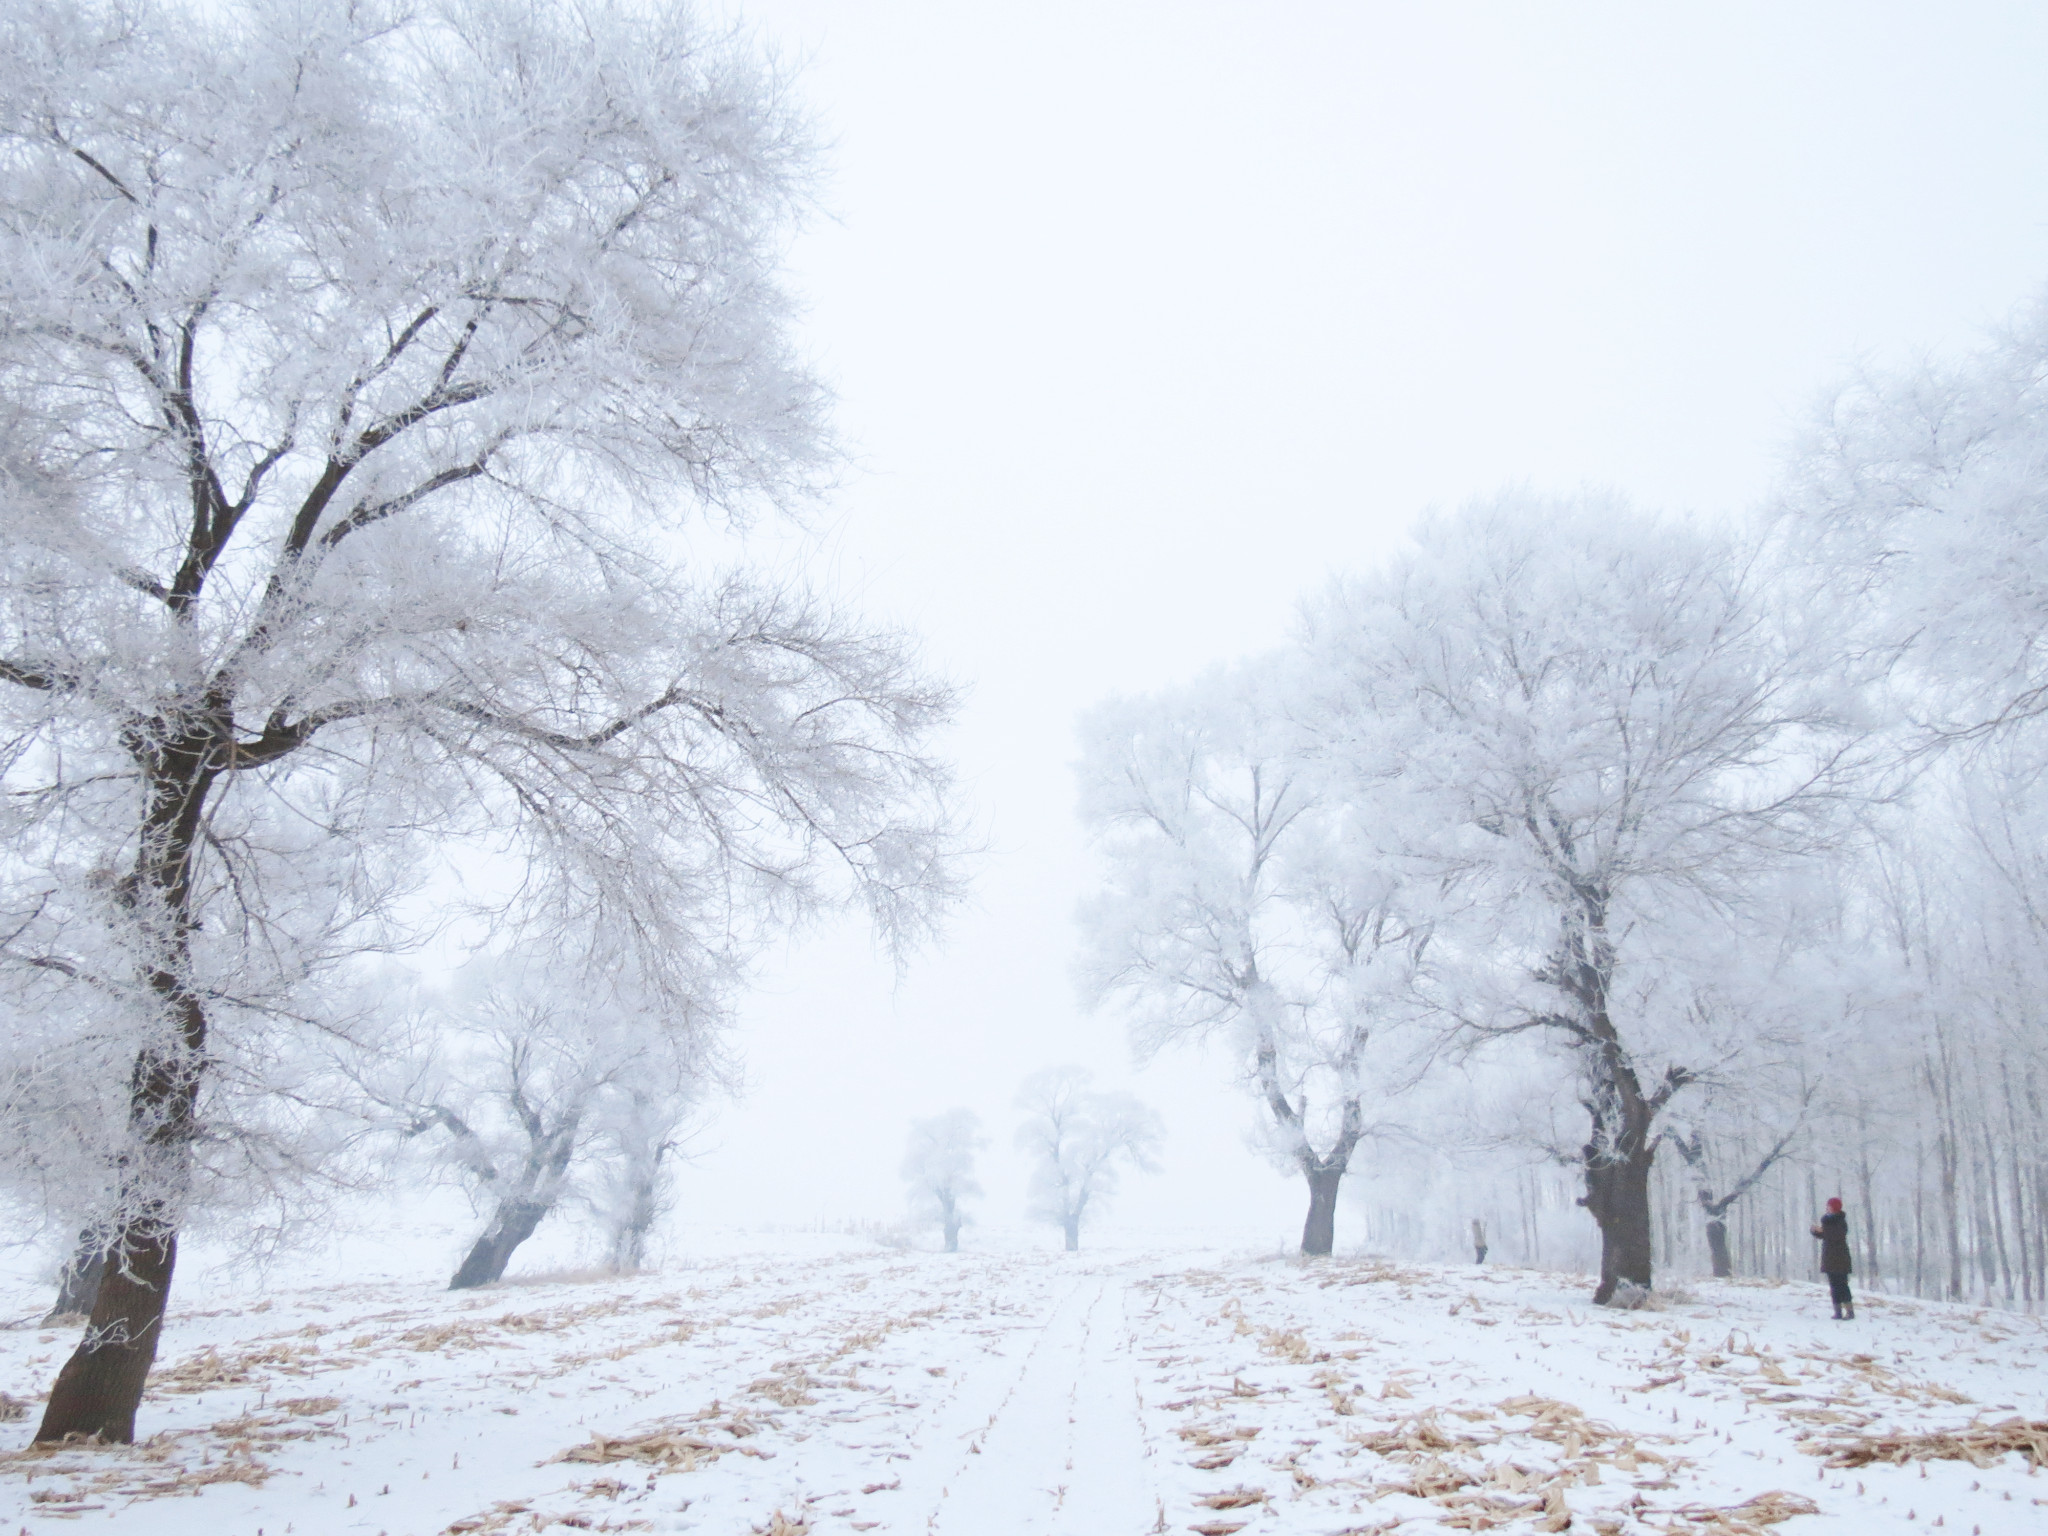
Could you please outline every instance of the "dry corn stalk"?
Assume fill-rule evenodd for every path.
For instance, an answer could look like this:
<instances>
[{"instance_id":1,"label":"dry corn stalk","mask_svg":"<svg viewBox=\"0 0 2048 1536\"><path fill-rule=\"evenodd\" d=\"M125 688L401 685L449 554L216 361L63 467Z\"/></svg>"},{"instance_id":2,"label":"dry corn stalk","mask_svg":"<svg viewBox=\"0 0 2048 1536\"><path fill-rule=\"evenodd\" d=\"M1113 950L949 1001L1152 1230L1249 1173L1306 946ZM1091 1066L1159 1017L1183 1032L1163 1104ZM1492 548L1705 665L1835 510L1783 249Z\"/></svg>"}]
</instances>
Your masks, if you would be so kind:
<instances>
[{"instance_id":1,"label":"dry corn stalk","mask_svg":"<svg viewBox=\"0 0 2048 1536\"><path fill-rule=\"evenodd\" d=\"M159 1495L180 1492L192 1492L204 1486L220 1483L239 1483L251 1486L262 1486L271 1474L271 1468L246 1456L233 1455L220 1462L180 1468L170 1477L149 1482L140 1491Z\"/></svg>"},{"instance_id":2,"label":"dry corn stalk","mask_svg":"<svg viewBox=\"0 0 2048 1536\"><path fill-rule=\"evenodd\" d=\"M399 1336L400 1340L417 1352L435 1352L444 1349L470 1349L483 1347L477 1324L452 1322L434 1325L423 1325L407 1331Z\"/></svg>"},{"instance_id":3,"label":"dry corn stalk","mask_svg":"<svg viewBox=\"0 0 2048 1536\"><path fill-rule=\"evenodd\" d=\"M668 1427L633 1436L592 1435L590 1442L558 1453L552 1460L585 1463L632 1461L653 1465L664 1470L693 1470L702 1462L732 1452L763 1458L770 1454L747 1445L720 1444L695 1434ZM743 1432L737 1419L723 1427L736 1436ZM751 1432L754 1426L747 1424L744 1432Z\"/></svg>"},{"instance_id":4,"label":"dry corn stalk","mask_svg":"<svg viewBox=\"0 0 2048 1536\"><path fill-rule=\"evenodd\" d=\"M1404 1482L1380 1485L1378 1493L1396 1492L1422 1498L1436 1499L1477 1483L1481 1480L1475 1472L1451 1464L1435 1454L1415 1458Z\"/></svg>"},{"instance_id":5,"label":"dry corn stalk","mask_svg":"<svg viewBox=\"0 0 2048 1536\"><path fill-rule=\"evenodd\" d=\"M1671 1516L1685 1523L1665 1527L1674 1536L1766 1536L1766 1527L1779 1524L1796 1516L1820 1513L1813 1500L1777 1489L1755 1496L1741 1505L1723 1508L1697 1505L1685 1506L1670 1512Z\"/></svg>"},{"instance_id":6,"label":"dry corn stalk","mask_svg":"<svg viewBox=\"0 0 2048 1536\"><path fill-rule=\"evenodd\" d=\"M1260 1347L1263 1352L1296 1364L1306 1364L1315 1358L1303 1333L1298 1329L1284 1331L1271 1328L1264 1328L1260 1330ZM1319 1358L1327 1359L1326 1355Z\"/></svg>"},{"instance_id":7,"label":"dry corn stalk","mask_svg":"<svg viewBox=\"0 0 2048 1536\"><path fill-rule=\"evenodd\" d=\"M1223 1425L1211 1426L1195 1424L1180 1427L1176 1432L1180 1437L1199 1447L1226 1445L1255 1438L1260 1431L1254 1426Z\"/></svg>"},{"instance_id":8,"label":"dry corn stalk","mask_svg":"<svg viewBox=\"0 0 2048 1536\"><path fill-rule=\"evenodd\" d=\"M1434 1501L1445 1507L1446 1513L1437 1517L1439 1523L1452 1529L1480 1531L1511 1523L1542 1510L1541 1501L1511 1498L1496 1494L1470 1493L1454 1493L1440 1496Z\"/></svg>"},{"instance_id":9,"label":"dry corn stalk","mask_svg":"<svg viewBox=\"0 0 2048 1536\"><path fill-rule=\"evenodd\" d=\"M1498 1406L1506 1414L1531 1417L1534 1421L1523 1433L1559 1445L1567 1458L1608 1454L1627 1459L1637 1456L1663 1461L1653 1453L1640 1450L1632 1438L1606 1422L1589 1418L1580 1408L1567 1402L1531 1394L1502 1401Z\"/></svg>"},{"instance_id":10,"label":"dry corn stalk","mask_svg":"<svg viewBox=\"0 0 2048 1536\"><path fill-rule=\"evenodd\" d=\"M2033 1469L2048 1464L2048 1420L2027 1420L2015 1417L1992 1424L1975 1424L1956 1430L1866 1435L1807 1446L1810 1451L1826 1456L1829 1467L1852 1468L1879 1462L1902 1464L1910 1460L1952 1459L1969 1461L1979 1469L1990 1467L2010 1451L2024 1455Z\"/></svg>"},{"instance_id":11,"label":"dry corn stalk","mask_svg":"<svg viewBox=\"0 0 2048 1536\"><path fill-rule=\"evenodd\" d=\"M443 1536L486 1536L490 1533L502 1531L517 1517L531 1509L528 1500L499 1501L490 1512L457 1519L444 1529Z\"/></svg>"},{"instance_id":12,"label":"dry corn stalk","mask_svg":"<svg viewBox=\"0 0 2048 1536\"><path fill-rule=\"evenodd\" d=\"M1329 1267L1337 1272L1320 1281L1320 1288L1326 1289L1336 1286L1352 1286L1377 1283L1391 1283L1410 1284L1424 1282L1430 1277L1382 1261L1370 1259L1347 1265Z\"/></svg>"},{"instance_id":13,"label":"dry corn stalk","mask_svg":"<svg viewBox=\"0 0 2048 1536\"><path fill-rule=\"evenodd\" d=\"M670 1429L635 1436L611 1437L594 1433L589 1443L571 1448L558 1454L553 1460L586 1463L602 1463L625 1460L648 1463L664 1468L694 1468L702 1457L716 1458L726 1449L700 1437L681 1434Z\"/></svg>"},{"instance_id":14,"label":"dry corn stalk","mask_svg":"<svg viewBox=\"0 0 2048 1536\"><path fill-rule=\"evenodd\" d=\"M257 1366L268 1366L292 1375L308 1375L304 1357L320 1353L315 1345L276 1345L223 1359L211 1345L195 1355L154 1371L149 1386L153 1393L198 1393L221 1387L253 1384Z\"/></svg>"},{"instance_id":15,"label":"dry corn stalk","mask_svg":"<svg viewBox=\"0 0 2048 1536\"><path fill-rule=\"evenodd\" d=\"M793 1368L778 1376L756 1380L747 1388L751 1394L766 1397L785 1408L813 1405L817 1399L809 1395L808 1389L812 1384L806 1373L800 1368Z\"/></svg>"},{"instance_id":16,"label":"dry corn stalk","mask_svg":"<svg viewBox=\"0 0 2048 1536\"><path fill-rule=\"evenodd\" d=\"M1482 1437L1468 1432L1451 1432L1442 1428L1435 1409L1429 1409L1397 1424L1393 1428L1377 1431L1354 1429L1347 1432L1347 1439L1380 1455L1389 1455L1398 1452L1439 1452L1487 1442Z\"/></svg>"}]
</instances>

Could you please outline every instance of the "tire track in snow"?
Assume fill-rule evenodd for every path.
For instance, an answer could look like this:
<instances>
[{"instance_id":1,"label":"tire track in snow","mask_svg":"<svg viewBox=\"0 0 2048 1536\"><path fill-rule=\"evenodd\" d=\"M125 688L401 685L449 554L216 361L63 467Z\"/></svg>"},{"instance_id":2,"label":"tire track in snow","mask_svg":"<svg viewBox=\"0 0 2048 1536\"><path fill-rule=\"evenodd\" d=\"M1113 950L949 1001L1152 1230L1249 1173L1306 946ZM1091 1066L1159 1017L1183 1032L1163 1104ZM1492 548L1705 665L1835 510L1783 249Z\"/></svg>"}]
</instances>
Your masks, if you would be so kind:
<instances>
[{"instance_id":1,"label":"tire track in snow","mask_svg":"<svg viewBox=\"0 0 2048 1536\"><path fill-rule=\"evenodd\" d=\"M1129 1286L1120 1276L1097 1273L1077 1279L1055 1303L1016 1376L984 1428L977 1430L927 1518L926 1529L942 1536L1079 1536L1150 1529L1158 1509L1143 1469L1147 1450L1137 1409L1133 1347L1127 1310Z\"/></svg>"}]
</instances>

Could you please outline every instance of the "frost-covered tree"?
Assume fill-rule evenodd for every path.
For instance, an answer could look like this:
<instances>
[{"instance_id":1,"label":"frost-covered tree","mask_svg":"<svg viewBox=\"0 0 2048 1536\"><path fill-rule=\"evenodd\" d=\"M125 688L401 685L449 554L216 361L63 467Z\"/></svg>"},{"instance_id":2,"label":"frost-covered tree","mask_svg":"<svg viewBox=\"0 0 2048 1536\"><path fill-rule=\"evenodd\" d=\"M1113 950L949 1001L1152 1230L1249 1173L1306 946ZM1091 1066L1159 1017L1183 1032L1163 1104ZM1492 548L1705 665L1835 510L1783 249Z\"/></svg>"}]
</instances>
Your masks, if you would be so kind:
<instances>
[{"instance_id":1,"label":"frost-covered tree","mask_svg":"<svg viewBox=\"0 0 2048 1536\"><path fill-rule=\"evenodd\" d=\"M352 952L404 943L424 905L400 900L452 839L520 870L501 903L526 933L576 925L631 950L643 984L680 1007L766 931L826 902L860 898L893 938L919 933L948 887L941 772L920 745L949 706L895 637L865 631L802 590L688 557L692 514L792 505L830 471L820 389L795 361L774 268L810 171L807 133L768 67L673 4L230 0L214 6L23 0L0 15L0 765L6 772L0 934L13 1007L87 1038L117 1112L68 1126L82 1168L112 1187L107 1267L83 1342L58 1375L38 1436L131 1437L188 1211L295 1146L290 1095L278 1091Z\"/></svg>"},{"instance_id":2,"label":"frost-covered tree","mask_svg":"<svg viewBox=\"0 0 2048 1536\"><path fill-rule=\"evenodd\" d=\"M13 1241L53 1244L61 1253L50 1323L91 1313L123 1206L123 1170L135 1020L124 999L51 978L9 974L0 949L0 1198L8 1207ZM381 1036L351 996L339 992L323 998L320 1034L330 1048L325 1054L299 1050L285 1030L257 1017L240 1037L244 1052L217 1062L204 1134L191 1149L189 1216L247 1253L278 1251L296 1237L321 1231L331 1194L359 1187L371 1168L360 1156L368 1130L353 1086L326 1068L322 1055L356 1051ZM45 1005L10 1013L8 1003Z\"/></svg>"},{"instance_id":3,"label":"frost-covered tree","mask_svg":"<svg viewBox=\"0 0 2048 1536\"><path fill-rule=\"evenodd\" d=\"M1716 1278L1730 1278L1734 1272L1728 1237L1728 1214L1735 1205L1771 1172L1793 1147L1805 1126L1803 1115L1769 1141L1761 1153L1717 1174L1715 1158L1699 1125L1668 1133L1673 1144L1693 1178L1695 1199L1702 1216L1712 1272Z\"/></svg>"},{"instance_id":4,"label":"frost-covered tree","mask_svg":"<svg viewBox=\"0 0 2048 1536\"><path fill-rule=\"evenodd\" d=\"M2048 1061L2040 1047L2047 825L2041 791L2048 754L2048 298L2040 294L1968 355L1864 370L1830 398L1796 449L1778 499L1781 547L1806 579L1807 601L1882 669L1890 686L1883 699L1907 766L1866 857L1844 871L1843 885L1858 893L1871 964L1895 970L1898 996L1883 1028L1832 1065L1843 1094L1824 1112L1826 1165L1862 1208L1860 1266L1926 1294L2048 1297Z\"/></svg>"},{"instance_id":5,"label":"frost-covered tree","mask_svg":"<svg viewBox=\"0 0 2048 1536\"><path fill-rule=\"evenodd\" d=\"M1693 1084L1734 1071L1756 1038L1750 983L1777 977L1779 879L1839 844L1839 814L1856 789L1830 658L1774 612L1761 561L1741 537L1648 517L1594 498L1557 502L1514 493L1419 526L1415 550L1375 576L1340 582L1309 607L1307 643L1329 680L1316 720L1332 763L1350 762L1365 796L1391 780L1404 786L1407 852L1448 894L1430 953L1438 1007L1472 1040L1534 1033L1563 1051L1587 1116L1583 1199L1601 1235L1600 1303L1624 1281L1647 1288L1652 1280L1650 1177L1663 1114Z\"/></svg>"},{"instance_id":6,"label":"frost-covered tree","mask_svg":"<svg viewBox=\"0 0 2048 1536\"><path fill-rule=\"evenodd\" d=\"M1828 1063L1831 1094L1815 1120L1835 1177L1862 1209L1857 1266L1928 1295L2028 1301L2048 1296L2048 1037L2041 1002L2048 984L2048 721L2019 719L1929 759L1907 793L1872 817L1874 835L1865 857L1843 871L1869 950L1868 965L1887 967L1893 981L1876 1027Z\"/></svg>"},{"instance_id":7,"label":"frost-covered tree","mask_svg":"<svg viewBox=\"0 0 2048 1536\"><path fill-rule=\"evenodd\" d=\"M696 1081L667 1085L630 1074L599 1102L597 1123L600 1165L585 1198L601 1225L606 1263L616 1273L635 1273L646 1267L649 1239L657 1222L669 1209L671 1174L683 1143L683 1126L698 1102Z\"/></svg>"},{"instance_id":8,"label":"frost-covered tree","mask_svg":"<svg viewBox=\"0 0 2048 1536\"><path fill-rule=\"evenodd\" d=\"M1032 1160L1028 1207L1031 1218L1061 1227L1067 1251L1077 1251L1083 1220L1115 1193L1123 1166L1156 1172L1152 1156L1164 1133L1157 1114L1129 1093L1096 1091L1088 1087L1093 1075L1084 1068L1070 1065L1045 1069L1026 1079L1015 1101L1025 1116L1016 1133L1016 1143Z\"/></svg>"},{"instance_id":9,"label":"frost-covered tree","mask_svg":"<svg viewBox=\"0 0 2048 1536\"><path fill-rule=\"evenodd\" d=\"M1278 660L1209 676L1181 690L1103 705L1084 719L1081 814L1106 865L1105 889L1081 909L1083 990L1094 1000L1119 999L1130 1013L1136 1045L1146 1055L1170 1043L1222 1036L1263 1108L1262 1139L1276 1160L1304 1176L1309 1195L1301 1252L1324 1256L1332 1250L1338 1190L1367 1127L1368 1066L1378 1065L1383 1087L1396 1073L1385 1041L1413 1010L1412 976L1428 930L1409 910L1397 862L1373 847L1369 812L1329 794L1286 717L1291 680Z\"/></svg>"},{"instance_id":10,"label":"frost-covered tree","mask_svg":"<svg viewBox=\"0 0 2048 1536\"><path fill-rule=\"evenodd\" d=\"M1836 393L1809 429L1793 459L1779 500L1786 548L1813 578L1828 617L1895 670L1894 709L1940 737L1970 736L2048 714L2048 389L2048 294L2043 294L1971 357L1865 372Z\"/></svg>"},{"instance_id":11,"label":"frost-covered tree","mask_svg":"<svg viewBox=\"0 0 2048 1536\"><path fill-rule=\"evenodd\" d=\"M450 1283L451 1290L471 1288L500 1280L513 1254L567 1198L594 1148L611 1152L610 1174L626 1182L607 1233L614 1262L623 1246L637 1268L640 1244L653 1220L661 1150L639 1144L664 1122L672 1129L707 1077L704 1020L667 1014L667 1004L619 976L595 976L536 949L472 960L445 996L418 1011L420 1048L396 1092L390 1071L369 1085L397 1116L406 1136L422 1138L489 1215Z\"/></svg>"},{"instance_id":12,"label":"frost-covered tree","mask_svg":"<svg viewBox=\"0 0 2048 1536\"><path fill-rule=\"evenodd\" d=\"M971 1219L964 1202L981 1197L983 1189L975 1177L976 1156L988 1144L978 1116L968 1109L958 1107L939 1116L913 1121L901 1173L907 1185L913 1218L922 1224L942 1227L946 1252L957 1252L960 1228Z\"/></svg>"},{"instance_id":13,"label":"frost-covered tree","mask_svg":"<svg viewBox=\"0 0 2048 1536\"><path fill-rule=\"evenodd\" d=\"M1668 1109L1659 1134L1681 1161L1713 1276L1733 1277L1736 1265L1730 1237L1730 1216L1778 1170L1807 1155L1817 1123L1827 1119L1840 1097L1840 1085L1824 1065L1833 1051L1851 1052L1882 1028L1882 1001L1868 974L1857 978L1861 957L1838 930L1825 942L1810 932L1772 958L1758 945L1762 986L1701 989L1700 1006L1746 1006L1748 1038L1742 1042L1736 1070L1702 1070L1698 1087ZM1797 919L1789 917L1778 924L1781 934L1797 927ZM1832 879L1842 866L1831 862L1821 878Z\"/></svg>"}]
</instances>

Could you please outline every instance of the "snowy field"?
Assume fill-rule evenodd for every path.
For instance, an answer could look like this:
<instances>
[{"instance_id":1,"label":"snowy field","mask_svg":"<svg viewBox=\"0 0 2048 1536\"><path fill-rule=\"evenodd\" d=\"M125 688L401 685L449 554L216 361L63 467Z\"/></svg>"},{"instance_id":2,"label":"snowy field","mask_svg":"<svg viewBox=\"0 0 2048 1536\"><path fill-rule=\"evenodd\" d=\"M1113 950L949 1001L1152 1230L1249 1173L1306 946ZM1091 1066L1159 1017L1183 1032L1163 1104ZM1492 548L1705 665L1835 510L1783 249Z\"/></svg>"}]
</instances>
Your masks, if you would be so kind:
<instances>
[{"instance_id":1,"label":"snowy field","mask_svg":"<svg viewBox=\"0 0 2048 1536\"><path fill-rule=\"evenodd\" d=\"M1868 1299L1853 1325L1829 1322L1822 1287L1701 1283L1660 1311L1600 1313L1573 1276L1340 1259L1315 1263L1162 1242L1107 1244L1071 1257L990 1232L981 1251L946 1257L837 1236L737 1236L693 1242L697 1257L631 1280L558 1277L451 1295L413 1276L290 1290L224 1307L188 1290L174 1314L134 1448L25 1452L34 1413L1 1425L0 1531L123 1530L162 1536L389 1536L530 1531L1075 1533L1592 1532L1945 1531L2011 1536L2048 1530L2048 1486L2018 1454L1832 1467L1818 1451L1854 1437L2048 1418L2048 1338L2036 1319L1921 1302ZM5 1385L19 1399L41 1394L74 1336L29 1328L0 1333Z\"/></svg>"}]
</instances>

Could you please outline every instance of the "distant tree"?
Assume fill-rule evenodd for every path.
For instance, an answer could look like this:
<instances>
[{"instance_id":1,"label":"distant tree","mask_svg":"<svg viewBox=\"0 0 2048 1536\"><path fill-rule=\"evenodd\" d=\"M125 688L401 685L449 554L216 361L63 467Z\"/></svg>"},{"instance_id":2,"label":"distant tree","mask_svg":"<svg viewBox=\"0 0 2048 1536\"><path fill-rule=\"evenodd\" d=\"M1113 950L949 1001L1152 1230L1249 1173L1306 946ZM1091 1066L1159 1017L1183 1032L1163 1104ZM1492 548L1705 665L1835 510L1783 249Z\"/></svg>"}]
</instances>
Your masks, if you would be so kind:
<instances>
[{"instance_id":1,"label":"distant tree","mask_svg":"<svg viewBox=\"0 0 2048 1536\"><path fill-rule=\"evenodd\" d=\"M1734 1276L1734 1257L1728 1234L1728 1216L1735 1206L1762 1184L1776 1167L1805 1148L1817 1107L1825 1111L1818 1084L1809 1077L1799 1051L1774 1063L1751 1051L1743 1072L1706 1082L1684 1111L1670 1114L1663 1136L1683 1160L1703 1224L1711 1271L1717 1279ZM1808 1047L1820 1044L1820 1038L1797 1042ZM1815 1014L1826 1004L1815 997Z\"/></svg>"},{"instance_id":2,"label":"distant tree","mask_svg":"<svg viewBox=\"0 0 2048 1536\"><path fill-rule=\"evenodd\" d=\"M697 1103L696 1084L685 1081L678 1090L637 1074L629 1074L600 1102L597 1127L601 1160L594 1185L585 1195L604 1232L606 1263L615 1273L630 1274L646 1268L649 1237L669 1206L671 1175L682 1140L682 1127Z\"/></svg>"},{"instance_id":3,"label":"distant tree","mask_svg":"<svg viewBox=\"0 0 2048 1536\"><path fill-rule=\"evenodd\" d=\"M788 581L718 573L682 539L692 515L794 506L831 474L821 390L795 359L775 266L810 176L809 138L770 68L667 5L429 0L417 5L18 0L0 22L0 765L0 938L13 1007L58 1037L92 1028L122 1111L72 1125L92 1178L115 1186L102 1228L109 1260L81 1346L58 1373L37 1436L130 1440L192 1203L278 1170L295 1125L289 1070L353 952L404 944L435 905L400 902L454 838L521 871L507 902L527 929L576 922L632 948L648 985L684 1003L708 969L738 967L763 935L823 903L859 898L893 938L920 934L950 891L942 773L921 744L951 707L895 636L864 631Z\"/></svg>"},{"instance_id":4,"label":"distant tree","mask_svg":"<svg viewBox=\"0 0 2048 1536\"><path fill-rule=\"evenodd\" d=\"M1308 641L1330 688L1313 715L1332 763L1351 762L1363 796L1398 782L1408 857L1447 893L1430 954L1437 1006L1468 1041L1533 1033L1563 1050L1588 1117L1583 1200L1601 1234L1600 1303L1622 1283L1652 1284L1649 1178L1663 1115L1678 1095L1713 1075L1730 1073L1759 1038L1747 1004L1779 982L1778 877L1839 847L1841 812L1858 794L1855 740L1829 654L1777 619L1758 553L1735 536L1648 518L1595 499L1559 502L1512 494L1421 525L1415 550L1378 576L1338 583L1310 609Z\"/></svg>"},{"instance_id":5,"label":"distant tree","mask_svg":"<svg viewBox=\"0 0 2048 1536\"><path fill-rule=\"evenodd\" d=\"M914 1219L942 1227L946 1252L957 1252L960 1228L970 1219L963 1202L980 1197L984 1191L974 1177L976 1154L988 1144L978 1117L969 1109L957 1108L935 1117L914 1121L901 1173L908 1186Z\"/></svg>"},{"instance_id":6,"label":"distant tree","mask_svg":"<svg viewBox=\"0 0 2048 1536\"><path fill-rule=\"evenodd\" d=\"M427 1004L421 1051L400 1091L373 1089L397 1113L406 1136L427 1137L452 1174L489 1210L488 1220L449 1283L455 1290L501 1280L512 1255L563 1202L592 1151L612 1152L611 1176L626 1180L625 1200L606 1208L610 1256L617 1265L622 1250L636 1268L658 1191L659 1148L643 1144L664 1119L671 1128L701 1088L700 1029L664 1016L661 1003L621 981L560 968L542 951L475 960L460 976L451 996Z\"/></svg>"},{"instance_id":7,"label":"distant tree","mask_svg":"<svg viewBox=\"0 0 2048 1536\"><path fill-rule=\"evenodd\" d=\"M1095 1092L1088 1087L1092 1074L1077 1065L1044 1069L1025 1080L1016 1102L1026 1115L1016 1134L1017 1145L1033 1158L1028 1211L1032 1218L1061 1227L1067 1251L1077 1251L1083 1219L1115 1193L1123 1165L1156 1172L1151 1155L1164 1134L1156 1113L1125 1092Z\"/></svg>"},{"instance_id":8,"label":"distant tree","mask_svg":"<svg viewBox=\"0 0 2048 1536\"><path fill-rule=\"evenodd\" d=\"M1376 1046L1383 1087L1395 1076L1391 1038L1413 1008L1412 975L1427 933L1393 859L1378 856L1367 833L1373 817L1331 795L1286 717L1292 681L1278 660L1213 674L1181 690L1103 705L1083 719L1082 817L1106 866L1105 888L1081 909L1083 990L1095 1000L1120 999L1129 1010L1139 1051L1223 1035L1265 1112L1264 1142L1277 1162L1302 1173L1310 1193L1300 1249L1307 1255L1331 1253L1339 1188L1367 1129L1368 1066Z\"/></svg>"}]
</instances>

